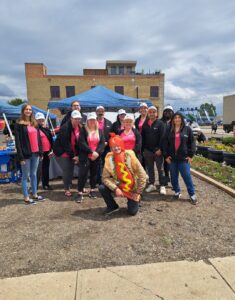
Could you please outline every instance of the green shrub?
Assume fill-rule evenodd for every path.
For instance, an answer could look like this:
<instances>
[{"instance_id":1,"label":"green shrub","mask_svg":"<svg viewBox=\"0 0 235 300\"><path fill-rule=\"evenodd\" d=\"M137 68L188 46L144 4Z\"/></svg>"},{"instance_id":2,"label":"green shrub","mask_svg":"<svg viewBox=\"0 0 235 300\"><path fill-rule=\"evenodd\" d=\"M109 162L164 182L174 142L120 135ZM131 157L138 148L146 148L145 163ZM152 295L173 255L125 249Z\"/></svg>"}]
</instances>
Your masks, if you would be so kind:
<instances>
[{"instance_id":1,"label":"green shrub","mask_svg":"<svg viewBox=\"0 0 235 300\"><path fill-rule=\"evenodd\" d=\"M230 144L231 145L235 145L235 137L225 137L224 139L223 137L222 143L226 145Z\"/></svg>"}]
</instances>

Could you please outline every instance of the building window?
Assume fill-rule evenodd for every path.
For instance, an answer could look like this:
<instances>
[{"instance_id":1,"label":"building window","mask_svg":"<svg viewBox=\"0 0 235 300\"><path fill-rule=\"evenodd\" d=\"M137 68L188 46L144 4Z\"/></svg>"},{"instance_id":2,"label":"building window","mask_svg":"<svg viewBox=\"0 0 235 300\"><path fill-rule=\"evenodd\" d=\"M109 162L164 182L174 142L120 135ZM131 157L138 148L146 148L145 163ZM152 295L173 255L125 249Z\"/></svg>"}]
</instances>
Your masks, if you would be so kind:
<instances>
[{"instance_id":1,"label":"building window","mask_svg":"<svg viewBox=\"0 0 235 300\"><path fill-rule=\"evenodd\" d=\"M73 86L66 86L66 95L67 99L69 97L71 97L75 95L75 87Z\"/></svg>"},{"instance_id":2,"label":"building window","mask_svg":"<svg viewBox=\"0 0 235 300\"><path fill-rule=\"evenodd\" d=\"M124 95L124 87L122 86L115 86L115 92L120 94Z\"/></svg>"},{"instance_id":3,"label":"building window","mask_svg":"<svg viewBox=\"0 0 235 300\"><path fill-rule=\"evenodd\" d=\"M131 66L127 66L127 74L132 74L132 67Z\"/></svg>"},{"instance_id":4,"label":"building window","mask_svg":"<svg viewBox=\"0 0 235 300\"><path fill-rule=\"evenodd\" d=\"M60 87L58 86L50 86L51 98L60 98Z\"/></svg>"},{"instance_id":5,"label":"building window","mask_svg":"<svg viewBox=\"0 0 235 300\"><path fill-rule=\"evenodd\" d=\"M159 87L157 86L150 86L150 97L158 97L159 91Z\"/></svg>"},{"instance_id":6,"label":"building window","mask_svg":"<svg viewBox=\"0 0 235 300\"><path fill-rule=\"evenodd\" d=\"M116 75L117 74L116 67L117 66L111 66L111 75Z\"/></svg>"},{"instance_id":7,"label":"building window","mask_svg":"<svg viewBox=\"0 0 235 300\"><path fill-rule=\"evenodd\" d=\"M119 66L119 75L124 75L124 66Z\"/></svg>"}]
</instances>

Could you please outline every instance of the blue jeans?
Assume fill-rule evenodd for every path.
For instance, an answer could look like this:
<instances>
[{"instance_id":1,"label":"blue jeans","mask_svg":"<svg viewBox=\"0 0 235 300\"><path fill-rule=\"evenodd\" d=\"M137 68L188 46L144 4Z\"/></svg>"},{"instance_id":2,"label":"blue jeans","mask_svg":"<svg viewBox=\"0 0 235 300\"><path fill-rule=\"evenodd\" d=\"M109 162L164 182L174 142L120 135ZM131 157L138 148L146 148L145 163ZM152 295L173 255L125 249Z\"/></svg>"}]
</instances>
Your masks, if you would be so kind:
<instances>
[{"instance_id":1,"label":"blue jeans","mask_svg":"<svg viewBox=\"0 0 235 300\"><path fill-rule=\"evenodd\" d=\"M172 161L169 166L170 166L171 182L175 193L179 193L180 191L179 180L179 173L180 173L186 185L189 196L191 196L195 194L195 190L194 185L192 181L190 170L190 164L186 161Z\"/></svg>"},{"instance_id":2,"label":"blue jeans","mask_svg":"<svg viewBox=\"0 0 235 300\"><path fill-rule=\"evenodd\" d=\"M33 153L30 159L25 159L25 164L23 165L21 165L22 171L22 191L25 198L29 196L28 191L27 180L28 182L28 177L30 177L31 188L32 190L32 194L35 195L37 194L37 170L39 162L39 156L37 153Z\"/></svg>"},{"instance_id":3,"label":"blue jeans","mask_svg":"<svg viewBox=\"0 0 235 300\"><path fill-rule=\"evenodd\" d=\"M101 194L106 204L109 209L115 209L119 207L115 200L114 201L113 192L109 188L104 185L100 185L99 187L99 191ZM128 214L133 216L137 214L139 207L139 202L129 199L126 200L128 200L127 204L127 208Z\"/></svg>"}]
</instances>

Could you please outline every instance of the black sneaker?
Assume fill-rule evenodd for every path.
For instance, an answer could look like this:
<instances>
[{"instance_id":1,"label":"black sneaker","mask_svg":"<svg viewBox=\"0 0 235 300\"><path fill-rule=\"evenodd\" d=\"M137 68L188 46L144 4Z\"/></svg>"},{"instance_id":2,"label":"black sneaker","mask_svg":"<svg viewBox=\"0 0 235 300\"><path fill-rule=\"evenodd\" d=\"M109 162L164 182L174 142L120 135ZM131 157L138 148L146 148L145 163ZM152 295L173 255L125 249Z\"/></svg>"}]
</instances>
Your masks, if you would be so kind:
<instances>
[{"instance_id":1,"label":"black sneaker","mask_svg":"<svg viewBox=\"0 0 235 300\"><path fill-rule=\"evenodd\" d=\"M53 190L53 188L49 185L47 185L42 187L44 188L42 189L47 190Z\"/></svg>"},{"instance_id":2,"label":"black sneaker","mask_svg":"<svg viewBox=\"0 0 235 300\"><path fill-rule=\"evenodd\" d=\"M88 193L89 198L93 198L93 199L97 198L94 192L95 191L90 191L89 195Z\"/></svg>"},{"instance_id":3,"label":"black sneaker","mask_svg":"<svg viewBox=\"0 0 235 300\"><path fill-rule=\"evenodd\" d=\"M76 198L76 202L75 200L76 203L81 203L83 199L83 195L82 194L78 194Z\"/></svg>"},{"instance_id":4,"label":"black sneaker","mask_svg":"<svg viewBox=\"0 0 235 300\"><path fill-rule=\"evenodd\" d=\"M30 199L28 200L24 200L24 203L27 205L35 205L36 203L34 200Z\"/></svg>"},{"instance_id":5,"label":"black sneaker","mask_svg":"<svg viewBox=\"0 0 235 300\"><path fill-rule=\"evenodd\" d=\"M31 198L34 200L40 202L45 201L45 198L43 196L39 195L36 196Z\"/></svg>"},{"instance_id":6,"label":"black sneaker","mask_svg":"<svg viewBox=\"0 0 235 300\"><path fill-rule=\"evenodd\" d=\"M117 208L107 208L105 211L105 215L108 216L118 211L119 211L119 207L115 207Z\"/></svg>"},{"instance_id":7,"label":"black sneaker","mask_svg":"<svg viewBox=\"0 0 235 300\"><path fill-rule=\"evenodd\" d=\"M190 197L190 202L194 205L198 204L197 203L197 199L195 194L191 196Z\"/></svg>"},{"instance_id":8,"label":"black sneaker","mask_svg":"<svg viewBox=\"0 0 235 300\"><path fill-rule=\"evenodd\" d=\"M178 192L174 194L174 198L176 199L180 199L181 198L181 194L182 193Z\"/></svg>"}]
</instances>

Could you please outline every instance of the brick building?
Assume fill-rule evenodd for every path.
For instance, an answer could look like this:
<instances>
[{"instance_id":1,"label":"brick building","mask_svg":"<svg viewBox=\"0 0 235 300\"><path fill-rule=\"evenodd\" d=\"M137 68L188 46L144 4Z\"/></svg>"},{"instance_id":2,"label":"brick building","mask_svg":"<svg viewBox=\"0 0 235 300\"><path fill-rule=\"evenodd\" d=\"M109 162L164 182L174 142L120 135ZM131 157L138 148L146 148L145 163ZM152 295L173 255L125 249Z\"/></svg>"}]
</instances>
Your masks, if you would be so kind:
<instances>
[{"instance_id":1,"label":"brick building","mask_svg":"<svg viewBox=\"0 0 235 300\"><path fill-rule=\"evenodd\" d=\"M27 97L30 104L46 109L47 107L48 101L62 99L76 95L89 89L97 85L102 85L119 93L132 97L143 99L151 99L155 105L159 108L161 114L164 103L164 74L160 72L156 72L153 74L136 73L136 61L119 60L113 60L109 61L106 61L106 69L83 69L83 75L69 76L71 75L47 75L47 67L41 63L25 63L25 71L27 90Z\"/></svg>"}]
</instances>

